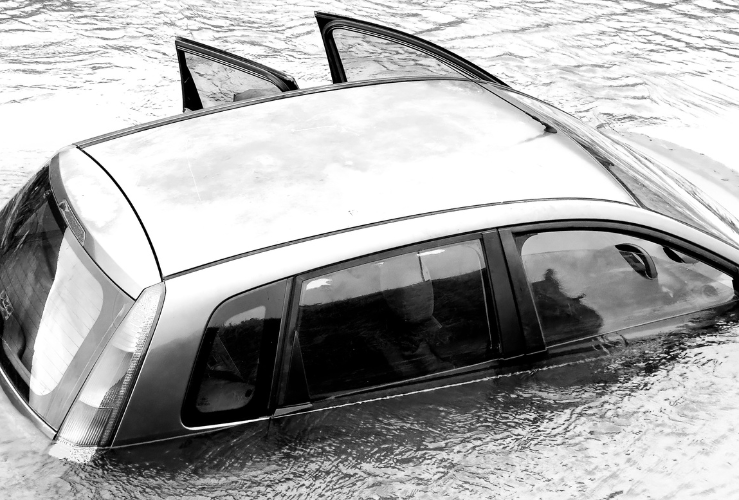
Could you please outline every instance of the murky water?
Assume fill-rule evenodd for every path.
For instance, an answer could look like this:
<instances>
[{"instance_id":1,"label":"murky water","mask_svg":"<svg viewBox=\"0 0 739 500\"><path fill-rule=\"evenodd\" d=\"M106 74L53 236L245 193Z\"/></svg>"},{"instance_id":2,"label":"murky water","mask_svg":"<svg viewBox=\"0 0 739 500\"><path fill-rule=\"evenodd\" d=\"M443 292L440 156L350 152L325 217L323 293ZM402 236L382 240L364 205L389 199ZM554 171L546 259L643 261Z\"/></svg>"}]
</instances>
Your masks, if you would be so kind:
<instances>
[{"instance_id":1,"label":"murky water","mask_svg":"<svg viewBox=\"0 0 739 500\"><path fill-rule=\"evenodd\" d=\"M711 170L728 191L739 189L735 124L739 115L739 10L735 0L493 0L455 3L442 0L327 2L222 1L0 1L0 201L4 201L55 150L73 141L179 112L181 94L172 38L179 34L256 60L294 75L302 88L329 82L329 74L312 12L318 9L348 14L415 33L471 59L517 88L548 101L595 125L614 129L672 159ZM591 362L486 381L439 393L431 400L415 396L321 413L320 417L295 417L271 428L267 436L242 430L111 454L90 465L71 464L48 456L49 442L0 395L0 497L163 498L320 497L347 498L527 497L534 498L730 498L739 496L739 327L726 325L688 338L656 341L634 352L623 352Z\"/></svg>"}]
</instances>

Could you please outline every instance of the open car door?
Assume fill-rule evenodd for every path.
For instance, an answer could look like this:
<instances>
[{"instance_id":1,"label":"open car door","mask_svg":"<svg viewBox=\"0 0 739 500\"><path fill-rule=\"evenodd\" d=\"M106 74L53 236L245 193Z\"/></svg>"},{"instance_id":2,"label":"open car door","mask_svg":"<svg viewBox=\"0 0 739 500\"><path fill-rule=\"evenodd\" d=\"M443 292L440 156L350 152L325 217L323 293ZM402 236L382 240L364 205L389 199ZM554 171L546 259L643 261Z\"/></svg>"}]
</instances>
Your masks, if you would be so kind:
<instances>
[{"instance_id":1,"label":"open car door","mask_svg":"<svg viewBox=\"0 0 739 500\"><path fill-rule=\"evenodd\" d=\"M241 100L271 95L299 88L293 77L279 71L230 53L177 36L175 42L181 77L184 111L192 111Z\"/></svg>"},{"instance_id":2,"label":"open car door","mask_svg":"<svg viewBox=\"0 0 739 500\"><path fill-rule=\"evenodd\" d=\"M503 81L461 57L436 45L409 34L391 28L332 14L317 12L315 14L324 43L334 84L352 81L414 76L438 76L463 77L488 81L507 86Z\"/></svg>"}]
</instances>

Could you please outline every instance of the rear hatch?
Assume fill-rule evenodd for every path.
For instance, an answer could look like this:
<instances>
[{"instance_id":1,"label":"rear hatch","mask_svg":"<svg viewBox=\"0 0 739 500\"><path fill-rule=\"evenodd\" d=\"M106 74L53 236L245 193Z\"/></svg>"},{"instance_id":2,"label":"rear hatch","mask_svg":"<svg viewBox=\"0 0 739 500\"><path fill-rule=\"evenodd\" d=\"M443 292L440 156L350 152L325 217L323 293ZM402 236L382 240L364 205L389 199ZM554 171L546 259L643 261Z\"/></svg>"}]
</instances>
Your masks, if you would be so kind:
<instances>
[{"instance_id":1,"label":"rear hatch","mask_svg":"<svg viewBox=\"0 0 739 500\"><path fill-rule=\"evenodd\" d=\"M58 430L89 375L96 360L144 287L161 281L159 273L151 270L155 263L153 254L145 239L146 249L138 249L139 257L148 253L150 262L141 267L148 269L146 277L126 272L126 259L116 259L117 253L136 254L132 247L141 247L141 235L135 235L129 242L131 248L113 248L114 241L102 234L120 229L120 213L111 212L111 204L132 211L122 194L102 170L78 150L63 152L36 173L0 212L0 365L8 382L16 394L51 428ZM78 216L78 208L91 189L108 200L99 204L92 220L103 212L112 220L99 230L94 222ZM74 183L84 177L86 183ZM124 216L136 219L133 213Z\"/></svg>"}]
</instances>

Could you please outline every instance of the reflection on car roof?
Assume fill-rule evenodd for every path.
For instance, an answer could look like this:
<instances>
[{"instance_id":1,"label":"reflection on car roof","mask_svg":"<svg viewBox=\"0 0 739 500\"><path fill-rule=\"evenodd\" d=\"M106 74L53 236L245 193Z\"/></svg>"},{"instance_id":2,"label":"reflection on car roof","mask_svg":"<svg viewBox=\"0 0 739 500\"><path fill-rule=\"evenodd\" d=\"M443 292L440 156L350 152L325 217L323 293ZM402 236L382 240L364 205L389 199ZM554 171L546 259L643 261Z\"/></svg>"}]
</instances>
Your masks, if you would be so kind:
<instances>
[{"instance_id":1,"label":"reflection on car roof","mask_svg":"<svg viewBox=\"0 0 739 500\"><path fill-rule=\"evenodd\" d=\"M165 276L235 255L302 238L408 216L491 203L548 198L593 198L634 204L631 198L601 166L564 135L546 132L543 125L475 83L461 80L426 80L367 85L280 99L179 121L90 146L86 150L115 178L135 207L150 236Z\"/></svg>"}]
</instances>

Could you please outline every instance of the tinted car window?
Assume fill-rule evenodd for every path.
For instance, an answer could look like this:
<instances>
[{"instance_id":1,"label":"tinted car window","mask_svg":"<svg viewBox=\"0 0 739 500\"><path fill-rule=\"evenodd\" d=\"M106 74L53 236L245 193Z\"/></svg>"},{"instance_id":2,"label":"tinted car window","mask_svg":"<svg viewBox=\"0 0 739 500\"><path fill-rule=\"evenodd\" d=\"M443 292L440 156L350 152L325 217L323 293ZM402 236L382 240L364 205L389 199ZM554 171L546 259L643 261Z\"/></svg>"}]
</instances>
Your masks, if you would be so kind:
<instances>
[{"instance_id":1,"label":"tinted car window","mask_svg":"<svg viewBox=\"0 0 739 500\"><path fill-rule=\"evenodd\" d=\"M407 76L424 76L435 75L459 77L463 75L448 65L443 63L436 58L408 46L379 37L344 29L337 29L332 32L337 49L340 54L342 64L348 81L352 81Z\"/></svg>"},{"instance_id":2,"label":"tinted car window","mask_svg":"<svg viewBox=\"0 0 739 500\"><path fill-rule=\"evenodd\" d=\"M676 249L646 240L612 232L590 231L557 231L522 236L517 240L546 343L551 345L578 338L608 333L718 306L736 300L731 276L691 257Z\"/></svg>"},{"instance_id":3,"label":"tinted car window","mask_svg":"<svg viewBox=\"0 0 739 500\"><path fill-rule=\"evenodd\" d=\"M409 253L352 267L307 280L302 284L297 327L309 392L314 398L331 393L346 391L437 373L485 361L490 357L491 335L487 320L485 290L483 280L484 263L479 242L474 241Z\"/></svg>"},{"instance_id":4,"label":"tinted car window","mask_svg":"<svg viewBox=\"0 0 739 500\"><path fill-rule=\"evenodd\" d=\"M281 93L280 89L267 80L247 72L243 69L230 67L221 61L216 61L187 52L184 53L186 63L198 92L203 108L206 108L220 104Z\"/></svg>"},{"instance_id":5,"label":"tinted car window","mask_svg":"<svg viewBox=\"0 0 739 500\"><path fill-rule=\"evenodd\" d=\"M208 324L186 403L184 418L189 425L229 421L260 416L265 414L284 300L285 282L281 281L232 298L220 305L213 314Z\"/></svg>"}]
</instances>

